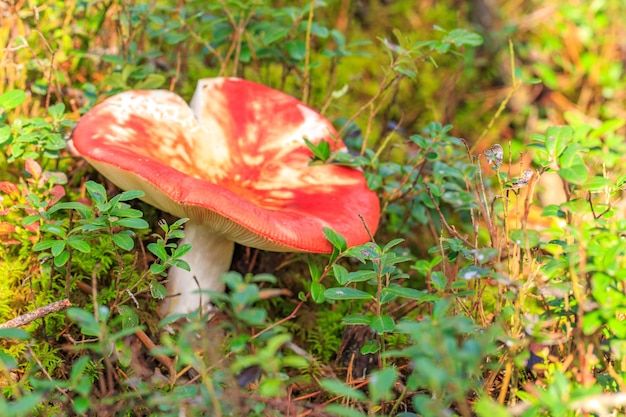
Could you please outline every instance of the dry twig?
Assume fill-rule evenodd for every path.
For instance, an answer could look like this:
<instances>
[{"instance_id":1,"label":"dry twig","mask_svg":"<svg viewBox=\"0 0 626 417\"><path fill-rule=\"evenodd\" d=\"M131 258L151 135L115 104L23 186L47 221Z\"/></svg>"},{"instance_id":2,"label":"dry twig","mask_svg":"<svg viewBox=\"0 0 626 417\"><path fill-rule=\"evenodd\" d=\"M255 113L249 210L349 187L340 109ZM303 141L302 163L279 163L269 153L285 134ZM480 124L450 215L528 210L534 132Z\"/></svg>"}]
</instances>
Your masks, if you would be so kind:
<instances>
[{"instance_id":1,"label":"dry twig","mask_svg":"<svg viewBox=\"0 0 626 417\"><path fill-rule=\"evenodd\" d=\"M23 326L37 319L42 318L52 313L60 311L71 306L70 300L66 298L62 300L54 302L36 309L36 310L19 316L0 325L0 329L5 328L15 328Z\"/></svg>"}]
</instances>

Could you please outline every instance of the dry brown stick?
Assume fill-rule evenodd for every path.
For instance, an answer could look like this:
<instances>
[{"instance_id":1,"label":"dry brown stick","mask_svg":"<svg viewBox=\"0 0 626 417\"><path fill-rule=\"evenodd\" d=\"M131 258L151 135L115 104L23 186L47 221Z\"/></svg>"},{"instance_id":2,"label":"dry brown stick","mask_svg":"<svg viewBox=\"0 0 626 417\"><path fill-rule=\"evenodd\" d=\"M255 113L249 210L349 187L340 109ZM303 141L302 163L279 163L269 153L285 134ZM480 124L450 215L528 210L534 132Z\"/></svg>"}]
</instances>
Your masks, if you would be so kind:
<instances>
[{"instance_id":1,"label":"dry brown stick","mask_svg":"<svg viewBox=\"0 0 626 417\"><path fill-rule=\"evenodd\" d=\"M149 338L145 332L141 330L136 330L135 334L138 338L148 350L153 350L156 346L153 341ZM174 365L172 361L169 357L163 355L157 354L153 356L165 366L169 369L170 375L174 375L176 374Z\"/></svg>"},{"instance_id":2,"label":"dry brown stick","mask_svg":"<svg viewBox=\"0 0 626 417\"><path fill-rule=\"evenodd\" d=\"M0 329L5 328L15 328L23 326L37 319L42 318L52 313L60 311L71 306L70 300L66 298L60 301L57 301L41 307L33 311L19 316L0 325Z\"/></svg>"},{"instance_id":3,"label":"dry brown stick","mask_svg":"<svg viewBox=\"0 0 626 417\"><path fill-rule=\"evenodd\" d=\"M430 189L430 187L424 184L426 190L435 208L435 209L439 216L442 223L450 234L456 238L462 241L470 248L476 249L477 248L471 244L466 238L460 235L454 227L450 226L440 208Z\"/></svg>"}]
</instances>

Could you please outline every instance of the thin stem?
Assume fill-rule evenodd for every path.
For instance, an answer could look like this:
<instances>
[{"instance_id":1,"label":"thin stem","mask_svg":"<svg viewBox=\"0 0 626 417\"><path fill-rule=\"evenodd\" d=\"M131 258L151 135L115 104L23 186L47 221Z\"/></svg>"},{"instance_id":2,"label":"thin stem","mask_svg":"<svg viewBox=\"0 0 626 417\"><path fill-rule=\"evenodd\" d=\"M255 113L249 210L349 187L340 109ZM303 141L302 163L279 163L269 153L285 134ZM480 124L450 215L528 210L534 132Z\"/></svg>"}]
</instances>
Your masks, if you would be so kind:
<instances>
[{"instance_id":1,"label":"thin stem","mask_svg":"<svg viewBox=\"0 0 626 417\"><path fill-rule=\"evenodd\" d=\"M307 24L306 36L305 59L305 66L303 76L303 92L302 101L307 104L309 104L309 93L310 89L309 82L310 69L309 67L310 63L311 45L311 30L313 21L314 11L314 7L315 1L311 1L310 5L309 16Z\"/></svg>"},{"instance_id":2,"label":"thin stem","mask_svg":"<svg viewBox=\"0 0 626 417\"><path fill-rule=\"evenodd\" d=\"M476 247L464 237L459 234L454 227L450 226L446 220L444 215L438 205L429 187L425 183L424 185L426 190L442 222L448 232L455 237L464 242L467 246L471 248L476 249Z\"/></svg>"},{"instance_id":3,"label":"thin stem","mask_svg":"<svg viewBox=\"0 0 626 417\"><path fill-rule=\"evenodd\" d=\"M512 42L509 38L510 66L511 64L511 75L512 87L500 105L496 112L478 138L471 149L472 153L478 145L484 138L491 129L496 121L500 116L505 109L508 103L521 85L523 83L515 77L515 56Z\"/></svg>"},{"instance_id":4,"label":"thin stem","mask_svg":"<svg viewBox=\"0 0 626 417\"><path fill-rule=\"evenodd\" d=\"M351 123L366 109L371 105L384 93L395 84L396 81L400 79L400 76L396 76L386 85L383 84L388 80L386 76L381 84L383 87L366 103L350 117L339 132L339 137Z\"/></svg>"}]
</instances>

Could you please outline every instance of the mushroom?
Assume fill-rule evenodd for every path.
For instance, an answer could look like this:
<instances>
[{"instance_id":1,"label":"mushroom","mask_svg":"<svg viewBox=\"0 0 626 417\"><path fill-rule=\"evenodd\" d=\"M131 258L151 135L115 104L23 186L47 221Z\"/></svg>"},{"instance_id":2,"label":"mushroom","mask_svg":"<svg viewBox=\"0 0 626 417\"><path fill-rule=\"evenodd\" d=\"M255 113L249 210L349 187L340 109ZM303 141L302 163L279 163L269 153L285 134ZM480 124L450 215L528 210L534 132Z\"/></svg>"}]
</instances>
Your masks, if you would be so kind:
<instances>
[{"instance_id":1,"label":"mushroom","mask_svg":"<svg viewBox=\"0 0 626 417\"><path fill-rule=\"evenodd\" d=\"M253 82L235 78L212 78L199 81L190 106L178 95L164 90L123 92L105 100L84 115L73 132L71 146L102 174L123 190L138 189L145 192L144 201L177 217L187 217L184 242L192 244L192 250L182 258L190 265L190 272L173 266L168 272L167 297L160 309L160 314L185 313L208 306L208 297L202 298L197 289L223 291L224 285L219 279L230 267L235 242L266 251L328 253L333 251L322 230L326 226L343 235L350 246L365 243L377 227L380 209L376 194L368 189L362 171L335 165L311 165L311 152L305 144L304 137L315 144L327 141L333 151L345 147L328 120L309 107L287 94Z\"/></svg>"}]
</instances>

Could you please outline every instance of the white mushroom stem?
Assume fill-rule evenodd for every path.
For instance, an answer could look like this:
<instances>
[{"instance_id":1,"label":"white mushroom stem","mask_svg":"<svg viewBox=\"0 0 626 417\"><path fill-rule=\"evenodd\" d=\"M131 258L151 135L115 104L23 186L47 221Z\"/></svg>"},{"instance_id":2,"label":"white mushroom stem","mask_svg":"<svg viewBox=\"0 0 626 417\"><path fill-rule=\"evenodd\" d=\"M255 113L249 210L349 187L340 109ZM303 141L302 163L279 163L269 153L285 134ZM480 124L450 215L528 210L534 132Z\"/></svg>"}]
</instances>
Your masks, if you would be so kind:
<instances>
[{"instance_id":1,"label":"white mushroom stem","mask_svg":"<svg viewBox=\"0 0 626 417\"><path fill-rule=\"evenodd\" d=\"M223 274L228 271L231 264L234 248L234 241L212 232L208 226L189 221L185 226L185 236L179 244L189 243L193 248L181 258L189 264L190 271L173 266L168 270L167 297L160 307L159 312L162 317L171 314L180 313L185 314L202 308L205 312L209 307L209 296L205 293L199 293L207 290L219 292L224 292L224 284L220 279Z\"/></svg>"}]
</instances>

